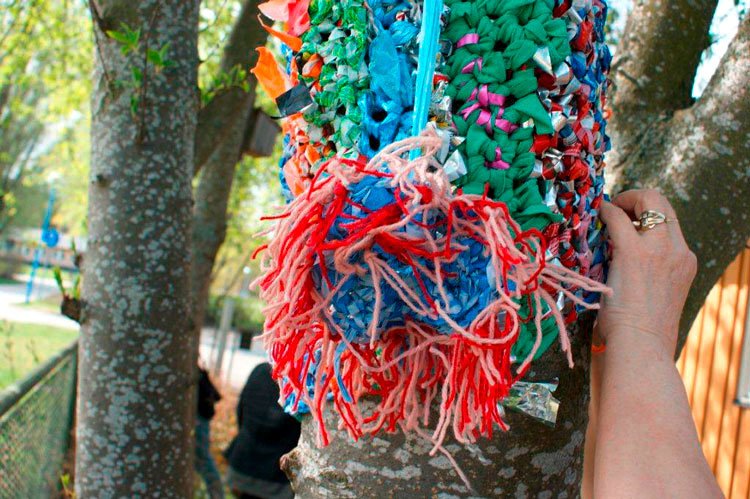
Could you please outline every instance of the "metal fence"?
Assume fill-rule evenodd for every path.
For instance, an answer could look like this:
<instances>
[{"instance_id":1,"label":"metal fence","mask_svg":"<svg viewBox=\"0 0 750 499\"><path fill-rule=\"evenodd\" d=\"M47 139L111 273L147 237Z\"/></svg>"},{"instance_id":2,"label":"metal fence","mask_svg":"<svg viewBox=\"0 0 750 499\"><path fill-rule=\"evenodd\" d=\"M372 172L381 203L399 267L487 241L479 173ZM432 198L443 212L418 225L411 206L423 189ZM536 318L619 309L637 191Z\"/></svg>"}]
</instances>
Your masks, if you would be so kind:
<instances>
[{"instance_id":1,"label":"metal fence","mask_svg":"<svg viewBox=\"0 0 750 499\"><path fill-rule=\"evenodd\" d=\"M70 443L75 397L77 353L77 341L61 351L20 381L0 393L0 499L33 498L44 498L56 495L60 485L65 455Z\"/></svg>"}]
</instances>

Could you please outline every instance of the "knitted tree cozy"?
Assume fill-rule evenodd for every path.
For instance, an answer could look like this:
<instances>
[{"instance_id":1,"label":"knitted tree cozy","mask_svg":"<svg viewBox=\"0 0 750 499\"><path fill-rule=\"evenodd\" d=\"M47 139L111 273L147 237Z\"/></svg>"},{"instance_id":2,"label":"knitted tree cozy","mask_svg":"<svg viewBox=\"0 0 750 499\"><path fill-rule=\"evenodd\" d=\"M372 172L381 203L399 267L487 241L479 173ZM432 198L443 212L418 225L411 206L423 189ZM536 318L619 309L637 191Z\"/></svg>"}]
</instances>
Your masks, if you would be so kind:
<instances>
[{"instance_id":1,"label":"knitted tree cozy","mask_svg":"<svg viewBox=\"0 0 750 499\"><path fill-rule=\"evenodd\" d=\"M505 427L499 405L536 359L558 338L572 365L566 328L583 309L595 309L603 287L605 251L596 214L603 197L603 155L609 146L604 109L610 54L602 38L607 6L600 0L501 0L412 2L389 0L272 0L260 6L265 16L285 24L283 30L266 28L281 41L286 64L279 64L271 52L263 48L254 75L279 106L286 132L280 179L289 204L274 219L262 263L263 275L256 281L267 304L264 336L286 410L293 414L310 412L320 426L320 444L329 441L322 417L323 405L330 400L353 439L384 431L413 431L430 439L438 449L448 430L462 443ZM378 401L375 411L363 412L359 403L366 396ZM429 418L433 402L440 408L438 418Z\"/></svg>"}]
</instances>

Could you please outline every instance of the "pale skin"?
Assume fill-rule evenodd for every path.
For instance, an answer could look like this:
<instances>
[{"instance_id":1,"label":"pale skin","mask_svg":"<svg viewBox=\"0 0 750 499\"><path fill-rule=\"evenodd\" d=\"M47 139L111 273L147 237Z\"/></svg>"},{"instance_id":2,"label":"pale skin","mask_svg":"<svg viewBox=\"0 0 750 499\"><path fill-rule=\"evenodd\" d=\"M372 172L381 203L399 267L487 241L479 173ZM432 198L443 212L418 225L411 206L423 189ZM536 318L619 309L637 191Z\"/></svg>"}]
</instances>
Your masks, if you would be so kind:
<instances>
[{"instance_id":1,"label":"pale skin","mask_svg":"<svg viewBox=\"0 0 750 499\"><path fill-rule=\"evenodd\" d=\"M584 494L599 498L710 498L723 496L702 453L684 387L674 362L680 315L697 268L696 257L688 248L677 221L661 224L648 231L638 231L631 222L646 210L655 210L676 219L674 211L666 199L656 191L643 190L624 192L601 207L601 218L607 225L613 247L613 257L607 282L614 294L603 299L598 318L598 333L607 350L594 361L601 364L600 392L595 395L595 430L594 457L587 453L586 459L593 463L593 472L586 474L594 480L584 485Z\"/></svg>"}]
</instances>

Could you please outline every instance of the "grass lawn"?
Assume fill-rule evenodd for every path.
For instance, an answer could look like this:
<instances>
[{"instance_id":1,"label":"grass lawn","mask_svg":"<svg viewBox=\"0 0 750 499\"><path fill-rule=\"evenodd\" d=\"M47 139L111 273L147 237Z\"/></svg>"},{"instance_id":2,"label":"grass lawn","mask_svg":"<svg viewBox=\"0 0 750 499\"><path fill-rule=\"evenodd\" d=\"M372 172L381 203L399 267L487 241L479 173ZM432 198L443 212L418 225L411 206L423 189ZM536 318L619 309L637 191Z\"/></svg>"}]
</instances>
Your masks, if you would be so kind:
<instances>
[{"instance_id":1,"label":"grass lawn","mask_svg":"<svg viewBox=\"0 0 750 499\"><path fill-rule=\"evenodd\" d=\"M45 299L34 300L27 304L20 304L17 306L21 306L56 314L60 314L60 310L62 301L62 294L57 294L44 298Z\"/></svg>"},{"instance_id":2,"label":"grass lawn","mask_svg":"<svg viewBox=\"0 0 750 499\"><path fill-rule=\"evenodd\" d=\"M78 335L78 331L58 328L42 325L2 321L0 325L0 389L4 388L26 374L42 362L72 342Z\"/></svg>"}]
</instances>

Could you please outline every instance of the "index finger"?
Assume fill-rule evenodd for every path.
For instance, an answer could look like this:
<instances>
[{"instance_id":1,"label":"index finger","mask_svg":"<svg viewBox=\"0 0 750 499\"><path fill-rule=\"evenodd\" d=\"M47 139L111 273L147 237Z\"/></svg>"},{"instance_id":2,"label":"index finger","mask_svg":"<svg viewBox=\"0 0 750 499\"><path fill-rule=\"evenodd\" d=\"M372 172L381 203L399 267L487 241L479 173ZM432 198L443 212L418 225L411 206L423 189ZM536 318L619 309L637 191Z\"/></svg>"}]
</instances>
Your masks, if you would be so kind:
<instances>
[{"instance_id":1,"label":"index finger","mask_svg":"<svg viewBox=\"0 0 750 499\"><path fill-rule=\"evenodd\" d=\"M618 207L608 202L604 201L600 207L600 218L607 228L607 232L615 247L627 247L632 243L637 240L638 236L637 232L632 222L624 211Z\"/></svg>"}]
</instances>

